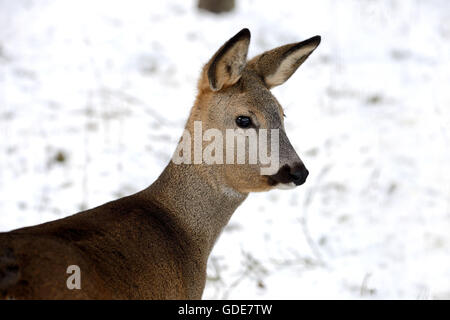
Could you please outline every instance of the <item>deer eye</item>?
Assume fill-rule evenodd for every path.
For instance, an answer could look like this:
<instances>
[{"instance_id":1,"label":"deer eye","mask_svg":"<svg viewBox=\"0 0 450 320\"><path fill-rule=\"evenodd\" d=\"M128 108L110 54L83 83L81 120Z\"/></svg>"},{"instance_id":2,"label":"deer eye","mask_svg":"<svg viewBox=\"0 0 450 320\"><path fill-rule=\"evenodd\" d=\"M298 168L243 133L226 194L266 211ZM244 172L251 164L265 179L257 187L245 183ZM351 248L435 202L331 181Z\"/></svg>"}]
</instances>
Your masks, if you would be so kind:
<instances>
[{"instance_id":1,"label":"deer eye","mask_svg":"<svg viewBox=\"0 0 450 320\"><path fill-rule=\"evenodd\" d=\"M238 116L236 119L236 124L241 128L247 128L251 125L252 121L251 121L250 117L244 116Z\"/></svg>"}]
</instances>

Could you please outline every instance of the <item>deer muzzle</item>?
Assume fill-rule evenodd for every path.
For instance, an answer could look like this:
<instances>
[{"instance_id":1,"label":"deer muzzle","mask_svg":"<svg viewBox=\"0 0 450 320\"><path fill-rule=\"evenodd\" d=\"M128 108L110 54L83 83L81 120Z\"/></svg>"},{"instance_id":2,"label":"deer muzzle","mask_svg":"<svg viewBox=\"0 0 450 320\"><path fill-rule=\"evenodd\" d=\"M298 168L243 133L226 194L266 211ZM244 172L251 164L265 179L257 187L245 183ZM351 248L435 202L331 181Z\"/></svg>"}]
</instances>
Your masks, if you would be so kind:
<instances>
[{"instance_id":1,"label":"deer muzzle","mask_svg":"<svg viewBox=\"0 0 450 320\"><path fill-rule=\"evenodd\" d=\"M270 179L273 185L280 184L278 183L285 184L293 183L297 186L304 184L309 174L309 172L303 163L296 163L293 165L284 165L280 168L276 174L269 176Z\"/></svg>"}]
</instances>

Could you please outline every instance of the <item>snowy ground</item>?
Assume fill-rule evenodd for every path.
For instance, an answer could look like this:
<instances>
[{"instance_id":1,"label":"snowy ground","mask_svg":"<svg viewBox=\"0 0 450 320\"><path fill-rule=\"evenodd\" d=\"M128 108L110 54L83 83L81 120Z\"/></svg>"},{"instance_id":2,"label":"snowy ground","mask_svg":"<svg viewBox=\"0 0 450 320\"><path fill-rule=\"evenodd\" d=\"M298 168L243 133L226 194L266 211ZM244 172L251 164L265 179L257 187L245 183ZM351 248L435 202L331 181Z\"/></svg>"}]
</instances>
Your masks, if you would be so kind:
<instances>
[{"instance_id":1,"label":"snowy ground","mask_svg":"<svg viewBox=\"0 0 450 320\"><path fill-rule=\"evenodd\" d=\"M302 40L317 34L323 35L320 47L285 85L275 89L274 93L285 108L288 135L311 173L306 185L294 190L254 194L238 209L213 252L208 269L210 275L204 298L278 298L450 299L450 130L450 3L444 0L422 1L239 1L235 13L219 16L196 11L194 1L20 1L0 0L0 232L59 218L145 188L158 176L172 154L195 96L195 84L200 68L223 42L245 26L252 31L251 56L279 45Z\"/></svg>"}]
</instances>

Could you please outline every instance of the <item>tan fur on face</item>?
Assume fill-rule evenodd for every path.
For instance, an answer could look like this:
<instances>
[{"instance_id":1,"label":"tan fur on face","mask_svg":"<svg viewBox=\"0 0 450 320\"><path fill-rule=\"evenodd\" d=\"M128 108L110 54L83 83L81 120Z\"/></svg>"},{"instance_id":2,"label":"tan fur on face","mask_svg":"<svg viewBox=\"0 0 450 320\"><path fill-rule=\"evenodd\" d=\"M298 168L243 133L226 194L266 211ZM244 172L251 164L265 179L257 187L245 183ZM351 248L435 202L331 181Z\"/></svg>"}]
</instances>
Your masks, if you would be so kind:
<instances>
[{"instance_id":1,"label":"tan fur on face","mask_svg":"<svg viewBox=\"0 0 450 320\"><path fill-rule=\"evenodd\" d=\"M285 164L301 161L287 138L284 129L283 109L274 96L270 93L269 89L286 81L305 60L320 43L320 37L315 37L302 42L286 45L266 52L247 62L242 58L247 56L249 38L245 33L240 33L222 46L219 50L204 67L198 84L199 92L195 104L188 121L187 129L193 132L193 121L202 121L203 129L216 128L222 131L225 137L225 129L237 129L235 122L236 117L241 115L250 116L258 128L271 129L280 129L280 167ZM252 165L248 164L238 164L216 165L216 172L220 172L222 179L231 187L243 193L262 191L266 191L273 188L268 178L260 174L261 164Z\"/></svg>"}]
</instances>

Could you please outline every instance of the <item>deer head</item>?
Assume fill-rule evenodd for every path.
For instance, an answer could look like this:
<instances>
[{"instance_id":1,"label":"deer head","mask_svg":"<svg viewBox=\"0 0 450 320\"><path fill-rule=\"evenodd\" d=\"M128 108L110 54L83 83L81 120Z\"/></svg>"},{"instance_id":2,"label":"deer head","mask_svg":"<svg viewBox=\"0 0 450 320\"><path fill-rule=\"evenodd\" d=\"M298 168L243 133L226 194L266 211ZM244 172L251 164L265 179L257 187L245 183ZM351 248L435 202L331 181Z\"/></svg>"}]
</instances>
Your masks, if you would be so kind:
<instances>
[{"instance_id":1,"label":"deer head","mask_svg":"<svg viewBox=\"0 0 450 320\"><path fill-rule=\"evenodd\" d=\"M201 124L201 132L209 132L205 140L215 141L214 148L206 149L201 148L200 153L209 151L214 160L207 163L220 175L222 180L227 186L244 193L269 190L273 188L289 188L304 184L308 175L308 171L288 139L284 126L284 114L282 106L272 94L270 89L283 83L290 77L315 49L320 44L320 36L316 36L304 41L285 45L263 53L247 62L247 56L250 39L249 29L243 29L224 44L203 68L198 85L199 92L194 106L191 112L186 128L190 136L195 135L196 125ZM267 148L271 154L271 160L276 161L270 167L260 159L252 159L251 138L257 137L259 149L257 155L261 152L261 133L267 134ZM244 154L239 155L237 149L231 154L226 140L230 130L235 130L235 135L230 141L234 142L243 136L248 145ZM194 164L205 165L205 161L197 161L193 160ZM198 153L192 145L188 153ZM243 157L247 160L244 164L238 159ZM186 157L186 150L182 150ZM272 157L276 153L277 157ZM224 160L220 161L221 156Z\"/></svg>"}]
</instances>

